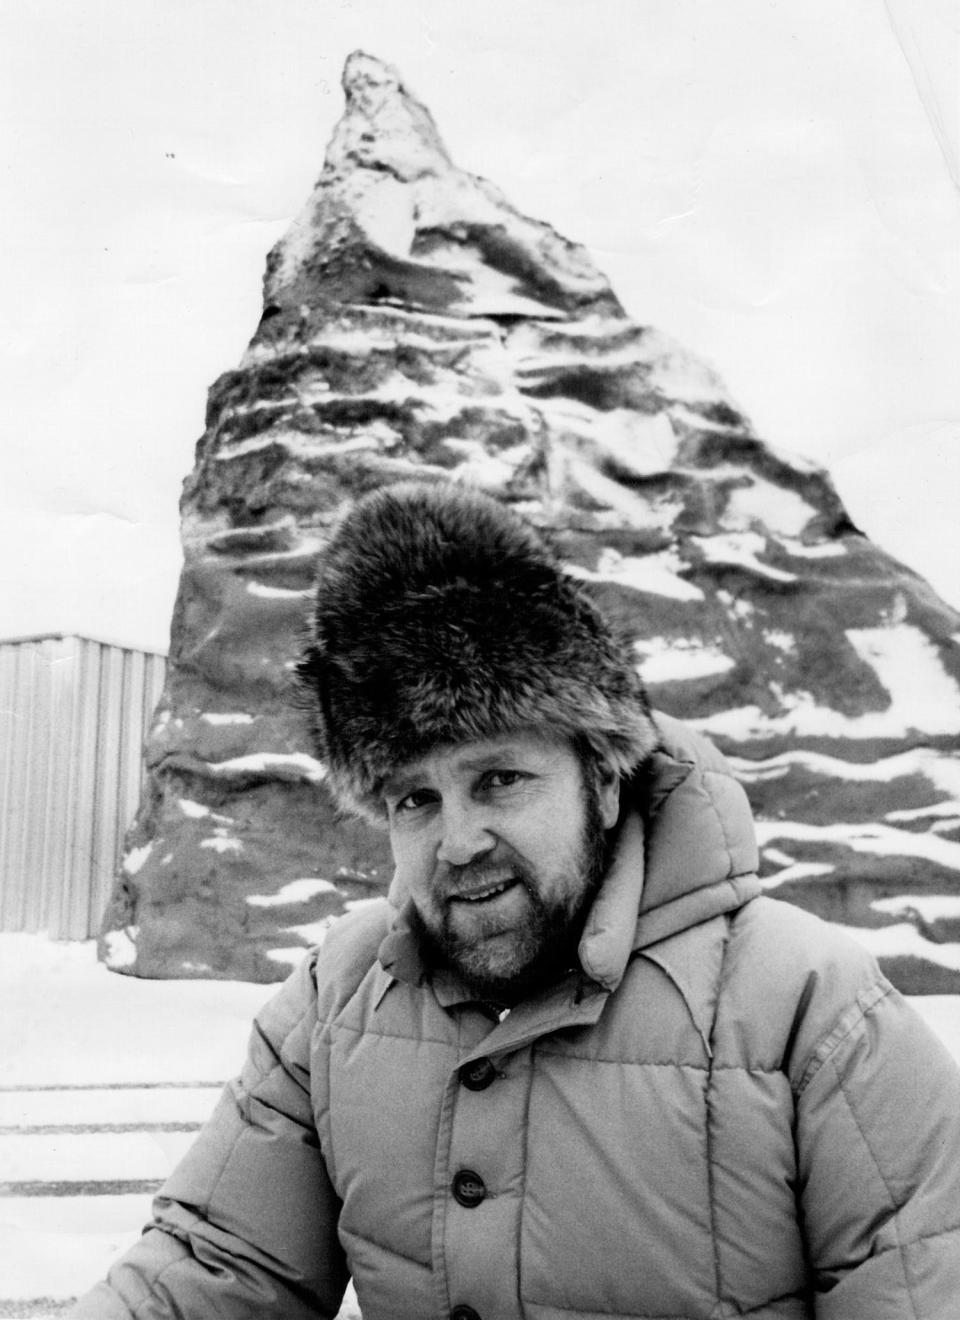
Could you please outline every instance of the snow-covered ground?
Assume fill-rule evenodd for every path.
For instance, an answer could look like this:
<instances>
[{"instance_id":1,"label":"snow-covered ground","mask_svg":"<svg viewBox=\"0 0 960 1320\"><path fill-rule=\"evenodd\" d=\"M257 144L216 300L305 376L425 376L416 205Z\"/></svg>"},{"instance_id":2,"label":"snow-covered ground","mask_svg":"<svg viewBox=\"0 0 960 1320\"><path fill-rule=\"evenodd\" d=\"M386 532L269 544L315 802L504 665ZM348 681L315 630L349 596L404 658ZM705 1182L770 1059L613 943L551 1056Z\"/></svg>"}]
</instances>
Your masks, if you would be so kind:
<instances>
[{"instance_id":1,"label":"snow-covered ground","mask_svg":"<svg viewBox=\"0 0 960 1320\"><path fill-rule=\"evenodd\" d=\"M54 943L41 936L2 935L0 945L0 1317L50 1318L105 1273L108 1263L137 1237L149 1214L152 1191L189 1144L214 1103L221 1083L237 1071L244 1054L251 1016L277 987L218 981L144 981L115 975L96 962L94 943ZM960 997L914 998L914 1005L960 1061Z\"/></svg>"}]
</instances>

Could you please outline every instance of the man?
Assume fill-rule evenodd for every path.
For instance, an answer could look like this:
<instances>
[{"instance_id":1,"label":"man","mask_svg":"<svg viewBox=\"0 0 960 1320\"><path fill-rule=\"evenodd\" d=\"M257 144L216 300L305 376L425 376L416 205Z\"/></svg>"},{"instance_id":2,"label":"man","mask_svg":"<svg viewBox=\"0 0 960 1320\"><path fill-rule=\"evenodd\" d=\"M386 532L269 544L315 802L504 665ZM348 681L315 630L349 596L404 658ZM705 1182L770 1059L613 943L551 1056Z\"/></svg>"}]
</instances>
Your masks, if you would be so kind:
<instances>
[{"instance_id":1,"label":"man","mask_svg":"<svg viewBox=\"0 0 960 1320\"><path fill-rule=\"evenodd\" d=\"M812 916L759 895L752 825L746 799L717 752L670 719L651 716L628 645L526 524L488 497L449 485L405 484L367 496L344 519L320 564L313 640L301 666L331 787L341 804L387 827L397 865L390 895L344 917L259 1017L243 1073L156 1201L155 1225L75 1311L75 1318L334 1317L352 1275L365 1320L541 1320L752 1316L757 1320L955 1320L960 1314L960 1073L862 949Z\"/></svg>"}]
</instances>

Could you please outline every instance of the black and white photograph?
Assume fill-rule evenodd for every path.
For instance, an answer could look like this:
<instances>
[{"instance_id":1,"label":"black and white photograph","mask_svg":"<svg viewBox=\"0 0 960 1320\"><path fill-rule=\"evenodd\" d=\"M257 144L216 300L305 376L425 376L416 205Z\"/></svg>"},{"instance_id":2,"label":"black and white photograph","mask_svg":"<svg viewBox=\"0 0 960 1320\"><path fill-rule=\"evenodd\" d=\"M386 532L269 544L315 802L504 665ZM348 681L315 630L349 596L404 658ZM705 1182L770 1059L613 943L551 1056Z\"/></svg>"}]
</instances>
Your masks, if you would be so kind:
<instances>
[{"instance_id":1,"label":"black and white photograph","mask_svg":"<svg viewBox=\"0 0 960 1320\"><path fill-rule=\"evenodd\" d=\"M955 1320L960 1313L960 293L960 13L946 0L487 0L126 0L0 0L0 258L4 262L0 577L0 1320L720 1320Z\"/></svg>"}]
</instances>

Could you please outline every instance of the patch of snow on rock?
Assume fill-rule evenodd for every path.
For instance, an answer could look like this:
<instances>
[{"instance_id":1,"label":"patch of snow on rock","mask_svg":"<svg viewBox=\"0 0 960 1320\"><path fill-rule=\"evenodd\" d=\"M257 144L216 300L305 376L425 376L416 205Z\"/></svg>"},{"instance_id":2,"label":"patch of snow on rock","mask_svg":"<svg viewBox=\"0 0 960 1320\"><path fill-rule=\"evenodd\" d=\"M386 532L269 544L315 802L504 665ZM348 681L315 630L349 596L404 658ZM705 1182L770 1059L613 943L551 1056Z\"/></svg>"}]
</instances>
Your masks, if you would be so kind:
<instances>
[{"instance_id":1,"label":"patch of snow on rock","mask_svg":"<svg viewBox=\"0 0 960 1320\"><path fill-rule=\"evenodd\" d=\"M815 825L793 821L757 821L756 826L757 837L761 847L766 840L794 839L804 842L829 842L849 846L853 851L885 856L922 858L950 870L960 872L960 844L929 833L920 834L871 823L863 824L839 823L828 825Z\"/></svg>"},{"instance_id":2,"label":"patch of snow on rock","mask_svg":"<svg viewBox=\"0 0 960 1320\"><path fill-rule=\"evenodd\" d=\"M203 804L187 799L179 799L177 804L182 812L188 817L197 819L205 817L211 814L211 809Z\"/></svg>"},{"instance_id":3,"label":"patch of snow on rock","mask_svg":"<svg viewBox=\"0 0 960 1320\"><path fill-rule=\"evenodd\" d=\"M787 882L821 877L834 871L834 867L826 863L804 862L793 862L788 866L774 874L761 878L761 885L766 890L773 889ZM773 859L774 850L764 850L764 856Z\"/></svg>"},{"instance_id":4,"label":"patch of snow on rock","mask_svg":"<svg viewBox=\"0 0 960 1320\"><path fill-rule=\"evenodd\" d=\"M302 599L312 596L312 588L298 589L283 588L271 586L249 579L245 587L248 593L257 597L279 599Z\"/></svg>"},{"instance_id":5,"label":"patch of snow on rock","mask_svg":"<svg viewBox=\"0 0 960 1320\"><path fill-rule=\"evenodd\" d=\"M736 663L716 646L705 646L696 639L670 639L655 637L634 642L635 648L641 657L639 667L640 673L645 682L654 683L673 681L685 681L718 675L730 671Z\"/></svg>"},{"instance_id":6,"label":"patch of snow on rock","mask_svg":"<svg viewBox=\"0 0 960 1320\"><path fill-rule=\"evenodd\" d=\"M479 441L449 437L445 442L446 448L464 455L456 470L456 479L492 493L502 492L515 475L518 468L529 456L530 448L526 443L495 453L489 453Z\"/></svg>"},{"instance_id":7,"label":"patch of snow on rock","mask_svg":"<svg viewBox=\"0 0 960 1320\"><path fill-rule=\"evenodd\" d=\"M416 232L413 199L406 184L386 173L371 171L358 171L349 175L342 186L348 191L357 222L370 239L385 252L391 252L403 258L408 258Z\"/></svg>"},{"instance_id":8,"label":"patch of snow on rock","mask_svg":"<svg viewBox=\"0 0 960 1320\"><path fill-rule=\"evenodd\" d=\"M679 441L665 412L649 416L625 409L614 409L607 413L594 414L594 437L604 456L612 458L621 469L640 476L657 474L668 470L676 457Z\"/></svg>"},{"instance_id":9,"label":"patch of snow on rock","mask_svg":"<svg viewBox=\"0 0 960 1320\"><path fill-rule=\"evenodd\" d=\"M200 848L214 850L220 853L239 853L244 849L241 841L234 837L227 837L218 831L215 836L200 840Z\"/></svg>"},{"instance_id":10,"label":"patch of snow on rock","mask_svg":"<svg viewBox=\"0 0 960 1320\"><path fill-rule=\"evenodd\" d=\"M705 717L687 719L690 725L707 734L745 741L788 735L800 737L857 738L867 739L904 737L911 731L938 734L960 732L960 693L951 679L941 671L943 681L941 692L949 685L955 690L952 699L944 706L928 701L922 678L914 678L911 691L905 691L907 675L895 696L903 695L903 701L896 700L888 710L852 717L817 703L808 691L785 692L770 684L784 711L772 718L755 705L734 708Z\"/></svg>"},{"instance_id":11,"label":"patch of snow on rock","mask_svg":"<svg viewBox=\"0 0 960 1320\"><path fill-rule=\"evenodd\" d=\"M716 592L717 599L728 609L732 616L743 622L748 622L755 613L755 607L748 599L741 597L734 597L728 590L721 589Z\"/></svg>"},{"instance_id":12,"label":"patch of snow on rock","mask_svg":"<svg viewBox=\"0 0 960 1320\"><path fill-rule=\"evenodd\" d=\"M134 965L136 959L136 939L140 929L135 925L106 933L104 937L104 946L105 950L104 963L110 970L117 970Z\"/></svg>"},{"instance_id":13,"label":"patch of snow on rock","mask_svg":"<svg viewBox=\"0 0 960 1320\"><path fill-rule=\"evenodd\" d=\"M317 894L335 890L336 886L330 880L310 878L304 878L288 882L274 894L247 896L246 903L258 907L268 907L307 902Z\"/></svg>"},{"instance_id":14,"label":"patch of snow on rock","mask_svg":"<svg viewBox=\"0 0 960 1320\"><path fill-rule=\"evenodd\" d=\"M208 712L201 715L201 720L215 726L226 725L249 724L253 723L253 716L247 713L226 713Z\"/></svg>"},{"instance_id":15,"label":"patch of snow on rock","mask_svg":"<svg viewBox=\"0 0 960 1320\"><path fill-rule=\"evenodd\" d=\"M785 777L794 766L831 779L871 782L891 782L898 778L921 775L939 790L960 796L960 762L954 755L927 748L918 748L873 762L851 762L814 751L792 750L761 760L727 756L741 782L760 782ZM940 808L951 808L954 804L944 803L931 808L921 808L916 812L891 813L891 818L911 819L915 815L940 814Z\"/></svg>"},{"instance_id":16,"label":"patch of snow on rock","mask_svg":"<svg viewBox=\"0 0 960 1320\"><path fill-rule=\"evenodd\" d=\"M960 919L960 895L901 895L872 901L870 905L875 910L895 916L907 916L911 912L916 912L924 922L933 922L944 919L955 920Z\"/></svg>"},{"instance_id":17,"label":"patch of snow on rock","mask_svg":"<svg viewBox=\"0 0 960 1320\"><path fill-rule=\"evenodd\" d=\"M604 548L598 560L597 569L593 571L574 565L566 565L566 571L574 576L593 581L609 581L644 592L681 600L702 600L704 594L697 586L679 575L685 565L679 555L672 549L641 557L625 557L612 548Z\"/></svg>"},{"instance_id":18,"label":"patch of snow on rock","mask_svg":"<svg viewBox=\"0 0 960 1320\"><path fill-rule=\"evenodd\" d=\"M848 553L845 545L839 541L829 541L811 544L805 544L801 541L791 538L781 537L780 542L792 557L813 559L842 557Z\"/></svg>"},{"instance_id":19,"label":"patch of snow on rock","mask_svg":"<svg viewBox=\"0 0 960 1320\"><path fill-rule=\"evenodd\" d=\"M786 654L793 654L796 649L796 640L792 635L780 630L770 629L763 631L763 637L767 644Z\"/></svg>"},{"instance_id":20,"label":"patch of snow on rock","mask_svg":"<svg viewBox=\"0 0 960 1320\"><path fill-rule=\"evenodd\" d=\"M701 432L719 432L728 434L732 431L741 431L742 427L740 423L732 424L714 420L681 404L674 404L669 409L670 417L685 426Z\"/></svg>"},{"instance_id":21,"label":"patch of snow on rock","mask_svg":"<svg viewBox=\"0 0 960 1320\"><path fill-rule=\"evenodd\" d=\"M491 316L516 315L545 320L559 318L558 308L518 293L515 275L497 269L483 262L478 251L467 245L451 245L433 248L424 264L441 265L445 269L461 273L469 278L461 281L462 294L450 303L450 311L464 311L476 316Z\"/></svg>"},{"instance_id":22,"label":"patch of snow on rock","mask_svg":"<svg viewBox=\"0 0 960 1320\"><path fill-rule=\"evenodd\" d=\"M698 546L707 562L740 565L760 575L776 581L789 582L796 580L796 575L763 563L756 556L765 549L766 539L757 532L744 531L709 537L692 537L691 541Z\"/></svg>"},{"instance_id":23,"label":"patch of snow on rock","mask_svg":"<svg viewBox=\"0 0 960 1320\"><path fill-rule=\"evenodd\" d=\"M129 876L135 876L143 866L153 849L153 841L142 846L133 848L126 854L123 863L123 870Z\"/></svg>"},{"instance_id":24,"label":"patch of snow on rock","mask_svg":"<svg viewBox=\"0 0 960 1320\"><path fill-rule=\"evenodd\" d=\"M761 760L727 756L738 778L745 783L758 782L785 777L795 766L826 778L852 781L889 783L898 778L922 775L938 790L960 797L960 761L954 755L927 748L918 748L873 762L852 762L813 751L793 750ZM911 819L930 814L948 814L955 808L956 803L943 803L913 811L893 812L889 818Z\"/></svg>"},{"instance_id":25,"label":"patch of snow on rock","mask_svg":"<svg viewBox=\"0 0 960 1320\"><path fill-rule=\"evenodd\" d=\"M613 526L638 528L663 527L674 518L682 505L674 501L651 501L646 495L638 493L614 478L607 476L591 461L575 457L568 457L567 475L571 485L586 493L595 503L599 511L595 516Z\"/></svg>"},{"instance_id":26,"label":"patch of snow on rock","mask_svg":"<svg viewBox=\"0 0 960 1320\"><path fill-rule=\"evenodd\" d=\"M311 782L320 782L326 777L326 770L322 763L304 753L256 753L219 762L209 762L205 768L210 775L226 777L252 773L257 774L275 775L280 778L301 779Z\"/></svg>"},{"instance_id":27,"label":"patch of snow on rock","mask_svg":"<svg viewBox=\"0 0 960 1320\"><path fill-rule=\"evenodd\" d=\"M960 943L941 944L925 939L912 924L902 923L876 929L838 925L837 928L844 931L864 946L877 958L912 957L960 972Z\"/></svg>"},{"instance_id":28,"label":"patch of snow on rock","mask_svg":"<svg viewBox=\"0 0 960 1320\"><path fill-rule=\"evenodd\" d=\"M893 626L846 631L846 636L860 657L872 667L891 698L893 715L899 719L899 727L904 732L912 728L947 733L960 733L960 687L944 669L936 647L919 629L903 622Z\"/></svg>"}]
</instances>

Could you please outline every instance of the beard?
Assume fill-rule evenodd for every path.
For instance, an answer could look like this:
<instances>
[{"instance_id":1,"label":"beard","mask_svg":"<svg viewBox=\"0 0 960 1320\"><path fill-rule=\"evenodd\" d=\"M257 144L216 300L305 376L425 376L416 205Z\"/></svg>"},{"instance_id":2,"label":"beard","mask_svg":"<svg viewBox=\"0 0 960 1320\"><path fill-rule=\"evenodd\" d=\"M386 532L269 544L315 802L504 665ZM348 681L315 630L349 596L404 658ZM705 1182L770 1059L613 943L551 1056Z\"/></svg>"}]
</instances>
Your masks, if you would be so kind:
<instances>
[{"instance_id":1,"label":"beard","mask_svg":"<svg viewBox=\"0 0 960 1320\"><path fill-rule=\"evenodd\" d=\"M525 909L522 922L506 921L494 916L485 921L482 913L475 917L469 939L458 931L452 904L442 902L429 918L415 908L411 920L429 964L452 970L478 998L506 1007L555 980L577 962L577 949L589 911L602 883L610 858L610 842L602 822L598 789L584 772L584 821L580 841L565 874L566 883L555 887L559 896L546 898L533 864L510 850L498 847L492 856L460 867L445 867L441 888L449 893L480 887L487 881L496 882L508 871L522 887Z\"/></svg>"}]
</instances>

